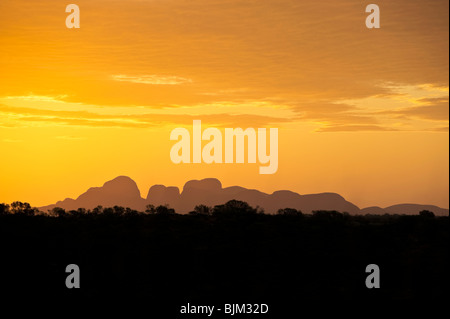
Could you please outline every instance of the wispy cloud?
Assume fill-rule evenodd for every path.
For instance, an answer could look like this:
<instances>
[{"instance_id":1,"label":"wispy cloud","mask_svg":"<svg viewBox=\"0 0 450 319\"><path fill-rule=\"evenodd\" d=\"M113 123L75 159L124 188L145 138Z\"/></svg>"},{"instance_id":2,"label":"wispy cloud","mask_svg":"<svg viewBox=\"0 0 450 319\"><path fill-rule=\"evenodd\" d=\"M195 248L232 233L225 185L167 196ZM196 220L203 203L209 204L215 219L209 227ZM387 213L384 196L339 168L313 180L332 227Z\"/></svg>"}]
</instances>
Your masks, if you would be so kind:
<instances>
[{"instance_id":1,"label":"wispy cloud","mask_svg":"<svg viewBox=\"0 0 450 319\"><path fill-rule=\"evenodd\" d=\"M54 138L62 140L82 140L86 139L84 137L74 136L57 136Z\"/></svg>"},{"instance_id":2,"label":"wispy cloud","mask_svg":"<svg viewBox=\"0 0 450 319\"><path fill-rule=\"evenodd\" d=\"M188 83L192 83L193 80L177 76L172 76L150 75L133 76L127 75L113 75L112 78L117 81L129 82L142 84L155 85L179 85Z\"/></svg>"},{"instance_id":3,"label":"wispy cloud","mask_svg":"<svg viewBox=\"0 0 450 319\"><path fill-rule=\"evenodd\" d=\"M325 126L318 129L317 132L343 132L362 131L396 131L396 129L387 127L385 127L378 125L331 125L329 126Z\"/></svg>"},{"instance_id":4,"label":"wispy cloud","mask_svg":"<svg viewBox=\"0 0 450 319\"><path fill-rule=\"evenodd\" d=\"M12 139L4 139L1 141L8 143L17 143L22 142L22 140Z\"/></svg>"},{"instance_id":5,"label":"wispy cloud","mask_svg":"<svg viewBox=\"0 0 450 319\"><path fill-rule=\"evenodd\" d=\"M415 105L410 107L389 111L384 111L383 114L390 114L398 116L400 118L417 118L426 120L439 121L449 121L449 100L445 97L440 98L426 98L415 101Z\"/></svg>"},{"instance_id":6,"label":"wispy cloud","mask_svg":"<svg viewBox=\"0 0 450 319\"><path fill-rule=\"evenodd\" d=\"M9 100L34 101L32 102L63 102L61 101L69 95L57 95L53 96L45 95L36 95L32 93L31 93L27 95L17 96L8 96L2 97L2 99Z\"/></svg>"},{"instance_id":7,"label":"wispy cloud","mask_svg":"<svg viewBox=\"0 0 450 319\"><path fill-rule=\"evenodd\" d=\"M446 127L441 127L435 128L431 131L438 132L449 132L449 128L447 125Z\"/></svg>"},{"instance_id":8,"label":"wispy cloud","mask_svg":"<svg viewBox=\"0 0 450 319\"><path fill-rule=\"evenodd\" d=\"M193 120L200 119L209 125L213 125L221 127L231 127L235 126L248 127L250 122L252 126L261 127L283 123L291 122L293 119L250 114L230 114L222 113L203 115L202 116L189 114L135 114L131 115L123 114L118 115L108 114L101 114L84 111L59 111L5 106L0 104L0 114L1 122L11 120L18 126L25 125L28 123L43 123L61 125L97 127L117 127L140 128L158 127L162 125L192 125ZM62 136L58 138L69 138L66 136Z\"/></svg>"}]
</instances>

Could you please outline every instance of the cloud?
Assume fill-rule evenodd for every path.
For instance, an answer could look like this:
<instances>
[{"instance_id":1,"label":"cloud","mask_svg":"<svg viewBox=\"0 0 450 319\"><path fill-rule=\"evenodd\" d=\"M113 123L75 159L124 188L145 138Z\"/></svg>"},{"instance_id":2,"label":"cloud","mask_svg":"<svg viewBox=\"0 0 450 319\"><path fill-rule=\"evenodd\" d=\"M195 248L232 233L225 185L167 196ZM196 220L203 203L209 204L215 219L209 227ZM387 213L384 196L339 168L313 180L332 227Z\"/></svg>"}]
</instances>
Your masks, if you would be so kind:
<instances>
[{"instance_id":1,"label":"cloud","mask_svg":"<svg viewBox=\"0 0 450 319\"><path fill-rule=\"evenodd\" d=\"M171 76L149 75L136 76L122 75L113 75L112 78L117 81L129 82L134 83L154 85L179 85L188 83L192 83L191 79L175 76Z\"/></svg>"},{"instance_id":2,"label":"cloud","mask_svg":"<svg viewBox=\"0 0 450 319\"><path fill-rule=\"evenodd\" d=\"M449 98L429 98L425 99L422 99L418 102L425 105L410 108L403 111L406 116L413 116L425 119L440 121L449 121Z\"/></svg>"},{"instance_id":3,"label":"cloud","mask_svg":"<svg viewBox=\"0 0 450 319\"><path fill-rule=\"evenodd\" d=\"M8 96L2 97L2 99L9 100L19 100L23 101L42 102L63 102L62 100L68 97L68 95L59 95L53 96L41 95L37 95L30 93L31 94L20 96Z\"/></svg>"},{"instance_id":4,"label":"cloud","mask_svg":"<svg viewBox=\"0 0 450 319\"><path fill-rule=\"evenodd\" d=\"M159 105L211 103L218 94L222 101L230 94L250 98L264 99L282 96L298 102L305 98L337 100L363 98L387 92L377 84L384 81L412 84L428 83L435 86L448 84L448 0L427 1L381 0L377 3L382 10L382 28L373 33L365 27L365 4L354 0L295 1L287 0L246 1L242 0L213 1L209 0L187 1L116 1L112 4L103 0L86 2L89 13L83 20L89 32L80 31L76 38L67 38L66 30L53 27L58 20L56 1L47 0L33 7L33 17L26 16L27 10L11 0L3 0L8 4L0 14L3 25L8 28L1 38L2 46L0 61L7 61L11 68L1 68L4 80L0 79L0 95L3 88L24 87L28 90L46 86L46 81L51 81L55 90L67 88L67 83L74 83L73 92L78 102L109 105L126 100L129 105ZM22 78L12 76L22 64L24 69ZM42 84L23 79L45 78ZM124 86L119 82L137 83L149 85ZM246 92L231 92L240 88L247 88ZM184 90L189 82L189 90Z\"/></svg>"},{"instance_id":5,"label":"cloud","mask_svg":"<svg viewBox=\"0 0 450 319\"><path fill-rule=\"evenodd\" d=\"M57 136L54 138L64 140L82 140L86 139L84 137L72 136Z\"/></svg>"},{"instance_id":6,"label":"cloud","mask_svg":"<svg viewBox=\"0 0 450 319\"><path fill-rule=\"evenodd\" d=\"M320 103L303 103L298 106L294 106L294 110L299 114L299 118L303 121L311 121L321 126L315 131L320 132L325 132L354 131L378 131L389 130L389 128L385 128L379 125L379 122L377 118L371 114L365 113L359 108L353 105L342 103L334 103L330 101L324 101Z\"/></svg>"},{"instance_id":7,"label":"cloud","mask_svg":"<svg viewBox=\"0 0 450 319\"><path fill-rule=\"evenodd\" d=\"M449 127L447 126L445 127L440 127L432 129L432 131L439 132L449 132Z\"/></svg>"},{"instance_id":8,"label":"cloud","mask_svg":"<svg viewBox=\"0 0 450 319\"><path fill-rule=\"evenodd\" d=\"M395 90L400 86L422 86L423 90L440 91L432 94L448 95L448 0L393 1L381 0L377 3L382 11L382 28L374 32L365 27L365 4L351 0L298 1L286 0L251 1L239 0L212 1L202 0L188 2L179 0L163 1L115 1L110 4L103 0L86 2L90 13L83 20L88 32L79 31L76 37L68 37L65 28L55 28L59 15L53 1L47 0L33 7L33 17L28 17L26 9L11 0L5 0L5 10L0 12L1 22L7 29L1 36L0 68L3 76L0 80L0 95L11 95L13 91L25 102L39 101L44 103L65 100L87 105L129 107L129 113L137 113L137 106L164 111L169 108L181 108L181 112L210 115L209 108L218 114L248 114L263 115L267 119L288 118L286 110L282 108L271 113L262 107L258 110L238 110L241 101L279 101L283 105L290 106L293 114L289 120L311 122L323 127L346 127L377 130L381 128L408 129L417 124L419 130L441 127L446 123L422 124L413 121L444 121L448 115L443 102L419 100L430 96L415 97ZM92 114L85 117L93 125L117 123L121 125L139 125L143 121L117 115L112 119L97 119ZM48 96L48 92L68 92L68 95ZM364 99L373 99L374 105L365 103ZM29 97L24 92L40 93ZM403 99L402 104L392 102L396 99ZM256 117L256 123L265 122ZM224 101L232 107L226 109ZM221 110L214 108L221 103Z\"/></svg>"},{"instance_id":9,"label":"cloud","mask_svg":"<svg viewBox=\"0 0 450 319\"><path fill-rule=\"evenodd\" d=\"M14 107L0 105L0 113L3 113L2 120L10 119L16 123L49 123L59 125L67 125L97 127L149 128L164 125L183 125L187 126L192 125L192 121L200 119L206 124L221 127L264 127L293 121L291 119L249 114L227 114L223 113L203 115L181 114L134 114L130 115L122 114L117 115L109 114L100 114L84 111L61 111Z\"/></svg>"},{"instance_id":10,"label":"cloud","mask_svg":"<svg viewBox=\"0 0 450 319\"><path fill-rule=\"evenodd\" d=\"M396 129L392 128L385 127L377 125L332 125L330 126L325 126L318 129L317 132L345 132L364 131L397 131Z\"/></svg>"},{"instance_id":11,"label":"cloud","mask_svg":"<svg viewBox=\"0 0 450 319\"><path fill-rule=\"evenodd\" d=\"M440 87L428 84L406 85L390 82L378 84L388 91L384 94L378 94L364 98L347 100L327 101L325 100L319 103L307 103L296 106L295 110L301 114L302 118L315 120L324 125L319 131L366 131L370 130L379 131L389 130L402 131L433 131L443 126L443 121L448 123L449 117L448 87Z\"/></svg>"},{"instance_id":12,"label":"cloud","mask_svg":"<svg viewBox=\"0 0 450 319\"><path fill-rule=\"evenodd\" d=\"M398 119L403 119L416 118L425 120L438 121L449 121L449 101L448 97L442 97L440 98L424 98L414 101L417 105L409 107L394 110L390 110L379 112L379 114L390 115L394 115Z\"/></svg>"}]
</instances>

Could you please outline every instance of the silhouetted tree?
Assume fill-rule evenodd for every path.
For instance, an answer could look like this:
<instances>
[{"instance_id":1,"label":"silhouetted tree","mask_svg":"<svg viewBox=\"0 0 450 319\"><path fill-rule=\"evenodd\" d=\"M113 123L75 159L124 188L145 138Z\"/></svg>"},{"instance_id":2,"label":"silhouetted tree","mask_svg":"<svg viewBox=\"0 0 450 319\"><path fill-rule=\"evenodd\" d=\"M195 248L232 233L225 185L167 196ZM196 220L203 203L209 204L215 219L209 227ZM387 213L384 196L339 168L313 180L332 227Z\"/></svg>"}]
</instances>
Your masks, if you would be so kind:
<instances>
[{"instance_id":1,"label":"silhouetted tree","mask_svg":"<svg viewBox=\"0 0 450 319\"><path fill-rule=\"evenodd\" d=\"M67 215L75 217L79 216L78 215L78 211L76 210L71 210L67 212L66 211Z\"/></svg>"},{"instance_id":2,"label":"silhouetted tree","mask_svg":"<svg viewBox=\"0 0 450 319\"><path fill-rule=\"evenodd\" d=\"M192 215L203 215L207 216L211 215L213 210L212 207L211 207L204 205L198 205L193 209L195 210L189 213Z\"/></svg>"},{"instance_id":3,"label":"silhouetted tree","mask_svg":"<svg viewBox=\"0 0 450 319\"><path fill-rule=\"evenodd\" d=\"M38 213L39 212L38 209L34 208L32 208L30 204L25 202L26 203L23 203L19 201L14 201L16 202L11 203L10 211L14 214L20 214L28 216L32 216Z\"/></svg>"},{"instance_id":4,"label":"silhouetted tree","mask_svg":"<svg viewBox=\"0 0 450 319\"><path fill-rule=\"evenodd\" d=\"M65 209L64 209L60 207L54 207L53 209L49 210L49 214L53 216L59 217L63 217L67 214L66 213Z\"/></svg>"},{"instance_id":5,"label":"silhouetted tree","mask_svg":"<svg viewBox=\"0 0 450 319\"><path fill-rule=\"evenodd\" d=\"M264 208L260 207L261 206L256 206L256 213L259 214L265 214L265 212Z\"/></svg>"},{"instance_id":6,"label":"silhouetted tree","mask_svg":"<svg viewBox=\"0 0 450 319\"><path fill-rule=\"evenodd\" d=\"M434 218L435 216L436 215L432 212L427 210L424 210L420 212L419 215L424 218Z\"/></svg>"},{"instance_id":7,"label":"silhouetted tree","mask_svg":"<svg viewBox=\"0 0 450 319\"><path fill-rule=\"evenodd\" d=\"M251 207L248 203L241 201L236 200L232 200L223 205L218 205L214 207L213 211L213 215L242 215L257 214L257 209Z\"/></svg>"},{"instance_id":8,"label":"silhouetted tree","mask_svg":"<svg viewBox=\"0 0 450 319\"><path fill-rule=\"evenodd\" d=\"M87 214L87 210L84 208L78 208L77 210L77 214L79 215L83 215Z\"/></svg>"},{"instance_id":9,"label":"silhouetted tree","mask_svg":"<svg viewBox=\"0 0 450 319\"><path fill-rule=\"evenodd\" d=\"M150 214L156 214L156 207L153 205L150 204L146 205L146 208L145 213Z\"/></svg>"},{"instance_id":10,"label":"silhouetted tree","mask_svg":"<svg viewBox=\"0 0 450 319\"><path fill-rule=\"evenodd\" d=\"M126 211L124 207L120 206L117 206L117 205L113 207L114 214L117 215L121 216L121 215L125 214L125 210Z\"/></svg>"},{"instance_id":11,"label":"silhouetted tree","mask_svg":"<svg viewBox=\"0 0 450 319\"><path fill-rule=\"evenodd\" d=\"M313 217L317 219L326 220L342 220L344 219L344 215L342 213L335 211L330 211L320 210L318 211L313 211Z\"/></svg>"},{"instance_id":12,"label":"silhouetted tree","mask_svg":"<svg viewBox=\"0 0 450 319\"><path fill-rule=\"evenodd\" d=\"M103 210L103 214L106 215L114 215L114 209L110 207L105 208Z\"/></svg>"},{"instance_id":13,"label":"silhouetted tree","mask_svg":"<svg viewBox=\"0 0 450 319\"><path fill-rule=\"evenodd\" d=\"M291 208L285 208L283 209L279 209L277 212L278 215L295 216L303 216L303 213L299 210Z\"/></svg>"},{"instance_id":14,"label":"silhouetted tree","mask_svg":"<svg viewBox=\"0 0 450 319\"><path fill-rule=\"evenodd\" d=\"M136 215L140 213L136 210L132 209L128 207L125 210L125 214L128 215Z\"/></svg>"},{"instance_id":15,"label":"silhouetted tree","mask_svg":"<svg viewBox=\"0 0 450 319\"><path fill-rule=\"evenodd\" d=\"M95 207L92 211L93 214L101 214L103 212L103 208L100 204L99 206Z\"/></svg>"},{"instance_id":16,"label":"silhouetted tree","mask_svg":"<svg viewBox=\"0 0 450 319\"><path fill-rule=\"evenodd\" d=\"M78 217L80 216L87 215L91 213L91 210L83 208L79 208L75 211L71 211L71 214L74 216L78 216Z\"/></svg>"},{"instance_id":17,"label":"silhouetted tree","mask_svg":"<svg viewBox=\"0 0 450 319\"><path fill-rule=\"evenodd\" d=\"M5 215L10 213L10 206L7 204L1 203L0 206L0 215Z\"/></svg>"},{"instance_id":18,"label":"silhouetted tree","mask_svg":"<svg viewBox=\"0 0 450 319\"><path fill-rule=\"evenodd\" d=\"M169 214L175 214L175 210L171 208L167 205L161 205L157 207L156 208L156 214L168 215Z\"/></svg>"}]
</instances>

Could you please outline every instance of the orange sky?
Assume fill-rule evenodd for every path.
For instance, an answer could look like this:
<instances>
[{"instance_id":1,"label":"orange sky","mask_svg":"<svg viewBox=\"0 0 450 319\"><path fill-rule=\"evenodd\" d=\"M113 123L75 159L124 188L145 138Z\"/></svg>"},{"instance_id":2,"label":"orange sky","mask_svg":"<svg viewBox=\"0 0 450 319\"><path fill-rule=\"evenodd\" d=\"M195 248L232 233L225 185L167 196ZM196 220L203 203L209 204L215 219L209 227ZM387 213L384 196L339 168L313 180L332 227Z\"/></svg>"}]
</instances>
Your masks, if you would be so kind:
<instances>
[{"instance_id":1,"label":"orange sky","mask_svg":"<svg viewBox=\"0 0 450 319\"><path fill-rule=\"evenodd\" d=\"M119 175L128 175L138 183L144 197L152 184L181 186L188 180L209 177L219 178L225 186L238 185L270 192L280 189L289 189L300 193L337 192L360 207L406 203L433 204L449 208L449 88L449 21L447 0L424 1L376 1L381 10L381 29L369 30L365 25L367 1L229 0L129 0L125 1L75 0L81 11L81 29L66 29L65 2L54 0L1 0L0 5L0 148L0 202L25 201L38 206L77 196L92 186L98 186ZM194 119L201 120L204 127L279 127L279 169L275 175L259 175L257 164L195 164L175 165L170 160L170 131L176 127L190 128Z\"/></svg>"}]
</instances>

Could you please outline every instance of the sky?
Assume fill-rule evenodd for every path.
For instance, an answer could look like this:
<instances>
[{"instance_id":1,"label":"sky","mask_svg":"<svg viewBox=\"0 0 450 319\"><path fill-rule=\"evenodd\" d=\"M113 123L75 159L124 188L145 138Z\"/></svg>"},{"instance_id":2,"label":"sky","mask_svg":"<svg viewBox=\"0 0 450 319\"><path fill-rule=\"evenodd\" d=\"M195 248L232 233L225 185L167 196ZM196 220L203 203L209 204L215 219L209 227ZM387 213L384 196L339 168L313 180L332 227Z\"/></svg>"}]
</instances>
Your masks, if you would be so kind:
<instances>
[{"instance_id":1,"label":"sky","mask_svg":"<svg viewBox=\"0 0 450 319\"><path fill-rule=\"evenodd\" d=\"M238 185L267 192L285 189L303 194L337 192L361 208L406 203L431 204L449 208L449 2L445 0L377 0L381 15L381 29L368 29L365 24L368 1L340 0L194 0L72 0L80 9L80 29L67 29L64 1L1 0L0 6L0 202L25 201L35 206L47 205L68 197L75 198L90 187L97 186L120 175L127 175L136 181L144 198L150 185L159 184L182 187L187 180L214 177L220 179L224 187ZM260 175L257 164L174 164L170 159L170 132L177 127L192 129L193 120L201 120L204 127L231 128L279 128L279 170L273 175Z\"/></svg>"}]
</instances>

